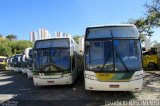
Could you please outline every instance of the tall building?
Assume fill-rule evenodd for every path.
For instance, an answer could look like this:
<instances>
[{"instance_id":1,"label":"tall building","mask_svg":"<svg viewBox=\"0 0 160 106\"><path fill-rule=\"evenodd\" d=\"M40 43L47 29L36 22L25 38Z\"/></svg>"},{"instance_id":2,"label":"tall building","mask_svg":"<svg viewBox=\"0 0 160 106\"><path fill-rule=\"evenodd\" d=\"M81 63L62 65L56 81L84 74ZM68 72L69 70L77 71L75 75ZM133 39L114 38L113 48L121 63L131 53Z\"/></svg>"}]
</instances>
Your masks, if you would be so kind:
<instances>
[{"instance_id":1,"label":"tall building","mask_svg":"<svg viewBox=\"0 0 160 106\"><path fill-rule=\"evenodd\" d=\"M59 32L55 32L55 37L58 38L66 38L70 37L70 35L66 33Z\"/></svg>"},{"instance_id":2,"label":"tall building","mask_svg":"<svg viewBox=\"0 0 160 106\"><path fill-rule=\"evenodd\" d=\"M30 32L30 41L34 43L37 39L37 33L35 31L31 31L33 32Z\"/></svg>"},{"instance_id":3,"label":"tall building","mask_svg":"<svg viewBox=\"0 0 160 106\"><path fill-rule=\"evenodd\" d=\"M40 28L39 31L39 39L45 39L49 38L49 31L43 28Z\"/></svg>"}]
</instances>

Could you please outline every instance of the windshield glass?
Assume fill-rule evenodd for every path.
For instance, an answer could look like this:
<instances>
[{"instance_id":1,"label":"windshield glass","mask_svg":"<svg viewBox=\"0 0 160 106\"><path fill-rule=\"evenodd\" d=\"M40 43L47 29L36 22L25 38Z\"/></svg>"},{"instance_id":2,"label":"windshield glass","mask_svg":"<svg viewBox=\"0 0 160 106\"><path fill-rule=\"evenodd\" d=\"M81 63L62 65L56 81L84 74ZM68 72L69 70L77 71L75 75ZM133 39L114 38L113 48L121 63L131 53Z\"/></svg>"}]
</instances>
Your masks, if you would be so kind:
<instances>
[{"instance_id":1,"label":"windshield glass","mask_svg":"<svg viewBox=\"0 0 160 106\"><path fill-rule=\"evenodd\" d=\"M21 67L20 60L19 62L20 55L15 55L14 58L14 67Z\"/></svg>"},{"instance_id":2,"label":"windshield glass","mask_svg":"<svg viewBox=\"0 0 160 106\"><path fill-rule=\"evenodd\" d=\"M7 60L4 58L0 58L0 62L5 62Z\"/></svg>"},{"instance_id":3,"label":"windshield glass","mask_svg":"<svg viewBox=\"0 0 160 106\"><path fill-rule=\"evenodd\" d=\"M55 48L53 48L51 49L35 50L34 53L35 51L35 56L36 60L35 63L35 67L37 71L59 71L68 70L70 67L70 58L69 49Z\"/></svg>"},{"instance_id":4,"label":"windshield glass","mask_svg":"<svg viewBox=\"0 0 160 106\"><path fill-rule=\"evenodd\" d=\"M132 71L140 70L142 66L141 65L141 56L140 41L138 40L116 40L114 41L115 55L115 69L116 71L129 70L129 71L134 70Z\"/></svg>"},{"instance_id":5,"label":"windshield glass","mask_svg":"<svg viewBox=\"0 0 160 106\"><path fill-rule=\"evenodd\" d=\"M86 46L86 66L87 70L100 71L133 71L140 70L142 66L141 65L141 56L140 41L138 40L112 40L106 40L108 41L103 41L99 42L95 41L89 41L89 46ZM114 45L113 47L112 42Z\"/></svg>"},{"instance_id":6,"label":"windshield glass","mask_svg":"<svg viewBox=\"0 0 160 106\"><path fill-rule=\"evenodd\" d=\"M90 41L89 44L89 46L85 48L87 48L86 53L86 59L87 69L97 71L112 71L113 69L113 55L112 44L112 40L107 40L109 41Z\"/></svg>"},{"instance_id":7,"label":"windshield glass","mask_svg":"<svg viewBox=\"0 0 160 106\"><path fill-rule=\"evenodd\" d=\"M32 49L30 50L29 51L29 57L31 60L32 57L32 53L33 55L32 51L33 53Z\"/></svg>"}]
</instances>

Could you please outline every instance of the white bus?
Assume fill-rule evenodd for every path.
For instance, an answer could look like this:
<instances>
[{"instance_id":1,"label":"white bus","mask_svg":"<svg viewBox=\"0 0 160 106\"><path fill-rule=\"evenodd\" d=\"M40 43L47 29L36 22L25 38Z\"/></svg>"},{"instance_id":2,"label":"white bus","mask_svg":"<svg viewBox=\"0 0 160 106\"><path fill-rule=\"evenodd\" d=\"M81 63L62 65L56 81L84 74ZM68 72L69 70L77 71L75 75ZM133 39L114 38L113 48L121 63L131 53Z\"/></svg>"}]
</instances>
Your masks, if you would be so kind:
<instances>
[{"instance_id":1,"label":"white bus","mask_svg":"<svg viewBox=\"0 0 160 106\"><path fill-rule=\"evenodd\" d=\"M25 51L25 59L27 66L26 72L27 72L28 79L32 78L33 77L32 72L32 48L26 48Z\"/></svg>"},{"instance_id":2,"label":"white bus","mask_svg":"<svg viewBox=\"0 0 160 106\"><path fill-rule=\"evenodd\" d=\"M15 73L16 72L21 72L22 71L21 68L22 70L21 66L20 57L21 59L21 54L15 54L17 55L13 56L13 63L14 69L13 67Z\"/></svg>"},{"instance_id":3,"label":"white bus","mask_svg":"<svg viewBox=\"0 0 160 106\"><path fill-rule=\"evenodd\" d=\"M51 39L37 40L35 43L33 51L33 72L32 70L33 75L33 79L34 83L36 86L49 85L59 85L72 84L77 78L77 77L83 69L82 59L83 59L81 55L79 55L79 49L77 43L71 38L53 38Z\"/></svg>"},{"instance_id":4,"label":"white bus","mask_svg":"<svg viewBox=\"0 0 160 106\"><path fill-rule=\"evenodd\" d=\"M21 70L23 74L26 74L27 73L26 69L27 71L27 66L25 57L25 53L23 53L22 55L21 53L20 62L21 66Z\"/></svg>"},{"instance_id":5,"label":"white bus","mask_svg":"<svg viewBox=\"0 0 160 106\"><path fill-rule=\"evenodd\" d=\"M90 27L86 28L85 41L84 59L85 63L84 75L85 81L85 89L87 90L108 91L139 91L142 89L143 79L142 59L141 56L141 45L140 41L139 34L136 27L133 25L128 24L120 25L122 24L118 25L112 25L100 26Z\"/></svg>"},{"instance_id":6,"label":"white bus","mask_svg":"<svg viewBox=\"0 0 160 106\"><path fill-rule=\"evenodd\" d=\"M9 57L8 66L8 70L14 71L14 64L13 60L14 62L14 57L12 56L13 57Z\"/></svg>"}]
</instances>

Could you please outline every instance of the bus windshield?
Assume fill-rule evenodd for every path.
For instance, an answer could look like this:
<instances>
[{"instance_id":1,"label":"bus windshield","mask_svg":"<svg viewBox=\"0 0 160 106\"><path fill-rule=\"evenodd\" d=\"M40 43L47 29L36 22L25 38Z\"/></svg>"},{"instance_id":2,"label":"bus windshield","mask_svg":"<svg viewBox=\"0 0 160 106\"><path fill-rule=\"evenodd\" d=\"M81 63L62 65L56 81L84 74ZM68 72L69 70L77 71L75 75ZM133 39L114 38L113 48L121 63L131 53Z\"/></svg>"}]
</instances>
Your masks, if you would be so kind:
<instances>
[{"instance_id":1,"label":"bus windshield","mask_svg":"<svg viewBox=\"0 0 160 106\"><path fill-rule=\"evenodd\" d=\"M69 70L70 66L70 59L69 48L50 48L46 49L42 49L33 51L35 52L35 69L38 71L60 71Z\"/></svg>"},{"instance_id":2,"label":"bus windshield","mask_svg":"<svg viewBox=\"0 0 160 106\"><path fill-rule=\"evenodd\" d=\"M6 62L6 58L0 58L0 62Z\"/></svg>"},{"instance_id":3,"label":"bus windshield","mask_svg":"<svg viewBox=\"0 0 160 106\"><path fill-rule=\"evenodd\" d=\"M20 55L15 55L13 60L14 62L14 67L21 67L20 60L19 62Z\"/></svg>"},{"instance_id":4,"label":"bus windshield","mask_svg":"<svg viewBox=\"0 0 160 106\"><path fill-rule=\"evenodd\" d=\"M141 65L141 53L140 44L139 40L106 40L104 41L89 41L89 45L90 46L86 47L86 66L87 70L100 71L133 71L140 70L142 66Z\"/></svg>"}]
</instances>

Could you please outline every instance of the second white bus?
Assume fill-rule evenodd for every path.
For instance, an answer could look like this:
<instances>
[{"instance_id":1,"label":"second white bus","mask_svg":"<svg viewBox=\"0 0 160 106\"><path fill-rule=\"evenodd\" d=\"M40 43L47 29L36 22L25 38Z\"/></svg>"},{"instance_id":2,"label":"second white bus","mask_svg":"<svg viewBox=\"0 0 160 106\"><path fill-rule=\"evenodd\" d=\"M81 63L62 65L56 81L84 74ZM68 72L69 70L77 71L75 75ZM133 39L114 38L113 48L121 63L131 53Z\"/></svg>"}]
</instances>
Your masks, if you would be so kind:
<instances>
[{"instance_id":1,"label":"second white bus","mask_svg":"<svg viewBox=\"0 0 160 106\"><path fill-rule=\"evenodd\" d=\"M33 51L33 72L32 70L33 75L33 79L34 83L36 86L49 85L59 85L72 84L77 78L77 77L83 69L82 58L81 54L80 56L78 49L79 50L77 43L71 38L53 38L51 39L37 40L35 43Z\"/></svg>"}]
</instances>

